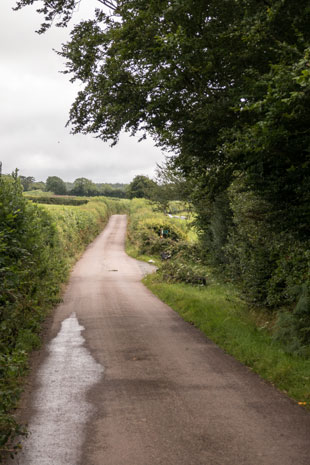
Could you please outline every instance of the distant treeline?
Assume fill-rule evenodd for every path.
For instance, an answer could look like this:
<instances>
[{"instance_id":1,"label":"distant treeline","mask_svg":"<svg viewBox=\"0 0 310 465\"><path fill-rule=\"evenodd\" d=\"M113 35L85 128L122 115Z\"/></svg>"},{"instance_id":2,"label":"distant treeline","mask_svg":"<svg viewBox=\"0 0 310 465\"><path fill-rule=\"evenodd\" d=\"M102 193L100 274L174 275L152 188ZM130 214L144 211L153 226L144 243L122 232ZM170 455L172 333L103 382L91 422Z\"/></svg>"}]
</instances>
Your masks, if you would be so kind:
<instances>
[{"instance_id":1,"label":"distant treeline","mask_svg":"<svg viewBox=\"0 0 310 465\"><path fill-rule=\"evenodd\" d=\"M46 192L62 196L66 195L84 197L90 197L101 196L119 198L146 198L161 204L164 210L168 208L168 204L170 200L178 200L184 196L179 193L184 190L182 183L181 187L175 180L163 183L162 180L155 181L144 175L136 175L129 184L115 183L95 183L84 177L78 178L73 182L66 182L57 176L49 176L45 183L41 181L37 182L34 177L18 176L25 192L29 192L35 195L34 201L38 201L37 195ZM51 203L44 199L43 203Z\"/></svg>"},{"instance_id":2,"label":"distant treeline","mask_svg":"<svg viewBox=\"0 0 310 465\"><path fill-rule=\"evenodd\" d=\"M126 184L116 183L95 183L85 177L78 178L73 182L66 182L57 176L49 176L45 182L39 181L35 181L35 178L31 176L20 176L21 183L25 192L36 190L39 190L47 192L52 192L57 195L65 195L67 194L81 196L97 196L101 195L109 197L124 198L126 197Z\"/></svg>"}]
</instances>

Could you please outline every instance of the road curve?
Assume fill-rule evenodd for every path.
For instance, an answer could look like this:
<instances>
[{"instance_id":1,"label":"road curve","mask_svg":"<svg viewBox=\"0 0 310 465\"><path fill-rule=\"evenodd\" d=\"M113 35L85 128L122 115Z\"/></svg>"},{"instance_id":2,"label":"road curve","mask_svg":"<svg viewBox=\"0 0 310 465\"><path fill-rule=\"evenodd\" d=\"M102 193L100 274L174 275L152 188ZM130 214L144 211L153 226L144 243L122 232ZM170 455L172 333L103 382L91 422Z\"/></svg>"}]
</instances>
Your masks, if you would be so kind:
<instances>
[{"instance_id":1,"label":"road curve","mask_svg":"<svg viewBox=\"0 0 310 465\"><path fill-rule=\"evenodd\" d=\"M225 353L193 327L186 323L166 305L161 302L139 282L150 267L127 256L124 251L126 220L125 215L114 215L105 230L89 247L73 270L62 304L57 307L49 325L46 346L36 356L34 363L37 367L29 378L29 385L22 402L22 418L28 421L31 434L16 462L21 465L268 465L310 465L310 414Z\"/></svg>"}]
</instances>

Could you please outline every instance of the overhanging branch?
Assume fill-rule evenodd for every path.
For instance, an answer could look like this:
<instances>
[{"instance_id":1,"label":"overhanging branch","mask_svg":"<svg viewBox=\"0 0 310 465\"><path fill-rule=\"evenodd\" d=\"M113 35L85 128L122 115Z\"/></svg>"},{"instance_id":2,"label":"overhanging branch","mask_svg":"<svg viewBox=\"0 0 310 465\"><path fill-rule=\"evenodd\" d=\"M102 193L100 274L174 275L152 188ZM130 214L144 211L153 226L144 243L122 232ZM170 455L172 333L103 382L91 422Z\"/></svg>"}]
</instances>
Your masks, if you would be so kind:
<instances>
[{"instance_id":1,"label":"overhanging branch","mask_svg":"<svg viewBox=\"0 0 310 465\"><path fill-rule=\"evenodd\" d=\"M100 3L113 10L114 10L118 7L117 6L116 2L114 2L110 0L98 0Z\"/></svg>"}]
</instances>

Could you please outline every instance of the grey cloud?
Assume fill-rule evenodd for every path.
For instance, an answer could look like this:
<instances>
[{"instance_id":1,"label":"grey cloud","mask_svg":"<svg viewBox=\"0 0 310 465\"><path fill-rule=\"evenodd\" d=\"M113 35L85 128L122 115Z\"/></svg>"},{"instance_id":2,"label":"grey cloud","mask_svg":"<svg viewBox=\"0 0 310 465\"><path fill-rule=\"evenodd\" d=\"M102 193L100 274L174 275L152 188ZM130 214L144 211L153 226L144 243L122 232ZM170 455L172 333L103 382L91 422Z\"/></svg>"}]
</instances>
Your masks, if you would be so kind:
<instances>
[{"instance_id":1,"label":"grey cloud","mask_svg":"<svg viewBox=\"0 0 310 465\"><path fill-rule=\"evenodd\" d=\"M53 29L43 36L39 36L33 31L39 27L40 21L33 7L17 12L12 11L12 0L1 0L0 5L1 26L0 31L0 138L1 144L0 159L3 163L5 173L18 167L23 175L32 175L38 180L45 180L48 175L56 175L66 180L71 181L80 176L85 176L96 182L128 182L137 174L153 175L156 163L162 161L163 155L154 145L152 141L148 140L138 143L137 139L123 134L118 145L112 148L107 144L91 136L71 135L69 128L65 128L70 106L78 88L68 82L68 77L58 73L63 68L61 59L53 52L51 48L60 48L60 44L68 38L69 30ZM92 5L96 5L96 0L87 0L80 9L75 20L88 15L92 10Z\"/></svg>"}]
</instances>

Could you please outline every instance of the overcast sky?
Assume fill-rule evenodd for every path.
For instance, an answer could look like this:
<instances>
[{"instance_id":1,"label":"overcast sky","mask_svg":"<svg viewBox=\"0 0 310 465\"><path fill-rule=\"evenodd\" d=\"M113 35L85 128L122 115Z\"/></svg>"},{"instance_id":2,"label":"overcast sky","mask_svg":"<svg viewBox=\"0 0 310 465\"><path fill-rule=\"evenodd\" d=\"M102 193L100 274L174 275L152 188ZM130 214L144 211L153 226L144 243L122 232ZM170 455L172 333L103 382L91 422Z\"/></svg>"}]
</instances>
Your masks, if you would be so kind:
<instances>
[{"instance_id":1,"label":"overcast sky","mask_svg":"<svg viewBox=\"0 0 310 465\"><path fill-rule=\"evenodd\" d=\"M63 68L63 60L52 49L60 49L60 44L68 39L69 29L54 28L40 36L34 32L40 26L41 19L32 6L17 12L11 11L16 0L0 0L0 139L1 143L0 159L3 163L3 172L8 173L16 168L20 169L20 174L27 176L34 176L37 181L44 180L49 176L57 175L66 181L72 181L78 177L86 177L96 182L130 182L135 175L140 174L153 176L156 163L163 161L163 155L150 138L138 144L138 139L124 134L117 146L110 148L109 144L96 139L92 136L70 135L70 128L65 128L70 106L77 90L77 85L70 84L68 76L58 73ZM82 17L90 17L95 5L99 4L94 0L83 0L74 21L76 23Z\"/></svg>"}]
</instances>

